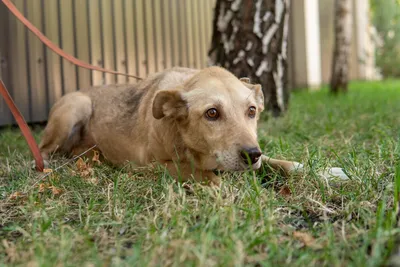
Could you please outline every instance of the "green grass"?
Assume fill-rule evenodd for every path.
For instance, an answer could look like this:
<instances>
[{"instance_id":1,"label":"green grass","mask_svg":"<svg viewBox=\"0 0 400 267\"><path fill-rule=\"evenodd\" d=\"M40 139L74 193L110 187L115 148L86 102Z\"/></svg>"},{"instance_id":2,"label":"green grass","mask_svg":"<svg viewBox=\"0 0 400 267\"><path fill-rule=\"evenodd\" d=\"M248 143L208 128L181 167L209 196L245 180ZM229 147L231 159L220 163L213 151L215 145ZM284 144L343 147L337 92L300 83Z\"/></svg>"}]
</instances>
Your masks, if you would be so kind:
<instances>
[{"instance_id":1,"label":"green grass","mask_svg":"<svg viewBox=\"0 0 400 267\"><path fill-rule=\"evenodd\" d=\"M394 252L399 248L400 229L396 220L400 187L400 149L399 145L400 113L400 82L396 81L369 83L352 83L349 94L336 97L330 96L326 90L312 93L300 92L293 94L289 112L282 118L269 120L260 124L259 136L262 149L269 156L300 161L306 164L306 172L286 178L265 168L257 173L225 175L221 191L193 184L191 190L186 190L161 171L144 169L139 172L129 173L102 165L94 167L94 172L87 177L81 177L74 163L46 179L46 183L62 190L62 194L53 194L50 188L41 193L38 186L32 187L39 177L30 167L31 158L23 139L17 130L1 130L0 136L0 264L25 266L29 264L40 266L211 266L285 266L379 266L395 262ZM346 181L327 181L316 174L328 166L342 166L352 179ZM9 199L12 192L29 192L15 200ZM40 130L35 131L38 138Z\"/></svg>"}]
</instances>

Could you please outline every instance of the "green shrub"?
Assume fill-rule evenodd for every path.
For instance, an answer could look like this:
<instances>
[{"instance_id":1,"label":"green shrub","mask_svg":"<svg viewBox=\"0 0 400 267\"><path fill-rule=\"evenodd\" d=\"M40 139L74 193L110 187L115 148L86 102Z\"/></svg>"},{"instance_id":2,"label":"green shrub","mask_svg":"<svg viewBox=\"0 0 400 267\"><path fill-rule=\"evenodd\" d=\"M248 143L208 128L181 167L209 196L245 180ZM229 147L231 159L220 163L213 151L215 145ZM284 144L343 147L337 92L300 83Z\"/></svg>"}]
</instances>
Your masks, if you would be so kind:
<instances>
[{"instance_id":1,"label":"green shrub","mask_svg":"<svg viewBox=\"0 0 400 267\"><path fill-rule=\"evenodd\" d=\"M377 48L376 55L376 64L384 77L400 77L400 0L370 0L371 6L372 21L379 35L382 39L382 45Z\"/></svg>"}]
</instances>

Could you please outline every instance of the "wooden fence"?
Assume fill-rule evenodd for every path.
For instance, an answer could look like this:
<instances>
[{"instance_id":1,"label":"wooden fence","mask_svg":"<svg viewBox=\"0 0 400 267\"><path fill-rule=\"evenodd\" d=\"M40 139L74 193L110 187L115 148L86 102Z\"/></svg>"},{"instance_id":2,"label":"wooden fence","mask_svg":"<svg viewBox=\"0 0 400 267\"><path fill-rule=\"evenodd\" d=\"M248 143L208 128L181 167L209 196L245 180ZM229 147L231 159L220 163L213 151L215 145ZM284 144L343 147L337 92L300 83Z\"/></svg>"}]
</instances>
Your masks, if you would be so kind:
<instances>
[{"instance_id":1,"label":"wooden fence","mask_svg":"<svg viewBox=\"0 0 400 267\"><path fill-rule=\"evenodd\" d=\"M199 68L206 66L207 52L212 33L213 10L216 0L13 0L15 4L24 15L49 38L67 52L86 62L99 66L144 77L151 73L173 66L185 66ZM0 3L0 75L27 121L32 122L46 121L51 105L65 93L94 85L135 82L134 79L81 69L62 59L47 48L30 32ZM13 120L4 102L0 98L0 125L11 124Z\"/></svg>"}]
</instances>

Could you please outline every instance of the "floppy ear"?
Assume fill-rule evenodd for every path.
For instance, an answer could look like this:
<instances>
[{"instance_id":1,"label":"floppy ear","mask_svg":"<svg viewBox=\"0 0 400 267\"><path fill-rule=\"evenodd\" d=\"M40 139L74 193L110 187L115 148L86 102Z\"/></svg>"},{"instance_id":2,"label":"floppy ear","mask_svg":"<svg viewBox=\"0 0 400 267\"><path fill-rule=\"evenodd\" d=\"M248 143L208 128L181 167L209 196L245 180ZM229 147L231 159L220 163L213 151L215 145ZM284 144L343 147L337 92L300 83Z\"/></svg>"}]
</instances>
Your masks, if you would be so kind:
<instances>
[{"instance_id":1,"label":"floppy ear","mask_svg":"<svg viewBox=\"0 0 400 267\"><path fill-rule=\"evenodd\" d=\"M250 82L250 78L245 77L239 79L245 86L254 91L256 102L257 100L258 109L260 109L260 112L264 110L264 97L261 85L259 84L251 84Z\"/></svg>"},{"instance_id":2,"label":"floppy ear","mask_svg":"<svg viewBox=\"0 0 400 267\"><path fill-rule=\"evenodd\" d=\"M159 119L163 118L165 116L172 116L178 118L184 118L187 114L187 109L186 102L183 98L182 93L178 90L172 89L170 90L163 90L158 92L155 97L153 101L152 111L154 118Z\"/></svg>"}]
</instances>

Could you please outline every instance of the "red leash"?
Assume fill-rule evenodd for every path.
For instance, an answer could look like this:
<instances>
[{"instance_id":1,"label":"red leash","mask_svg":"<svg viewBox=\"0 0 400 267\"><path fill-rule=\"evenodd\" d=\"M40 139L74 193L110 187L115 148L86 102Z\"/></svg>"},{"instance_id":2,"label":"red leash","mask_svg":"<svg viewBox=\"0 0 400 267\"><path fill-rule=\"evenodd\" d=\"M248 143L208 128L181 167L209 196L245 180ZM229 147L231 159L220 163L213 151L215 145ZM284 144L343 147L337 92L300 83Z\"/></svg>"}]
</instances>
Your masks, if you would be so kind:
<instances>
[{"instance_id":1,"label":"red leash","mask_svg":"<svg viewBox=\"0 0 400 267\"><path fill-rule=\"evenodd\" d=\"M7 90L2 80L0 80L0 93L3 97L5 101L12 113L22 133L25 138L32 153L35 159L36 169L37 170L41 172L42 172L44 168L44 164L43 159L40 153L39 149L31 132L22 115L15 104Z\"/></svg>"},{"instance_id":2,"label":"red leash","mask_svg":"<svg viewBox=\"0 0 400 267\"><path fill-rule=\"evenodd\" d=\"M143 78L137 77L137 76L106 69L92 65L78 59L73 56L68 54L56 45L50 40L38 29L28 20L24 16L16 7L10 0L2 0L3 4L8 8L17 19L21 22L33 33L49 48L60 56L74 64L80 67L84 68L108 73L117 75L121 75L134 78L141 80ZM36 167L37 171L43 171L44 165L43 159L41 155L38 147L35 140L32 135L29 128L24 119L22 115L16 106L2 81L0 79L0 93L4 98L7 104L18 124L26 140L35 159Z\"/></svg>"}]
</instances>

